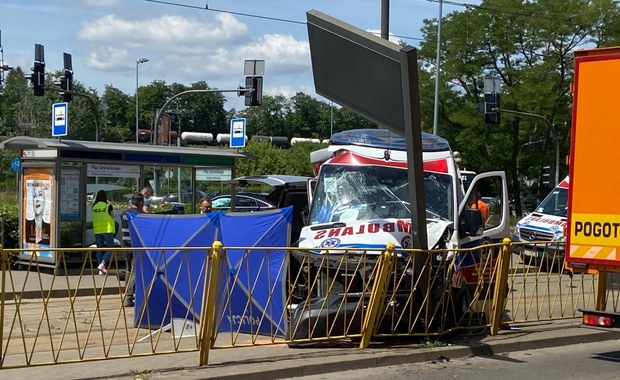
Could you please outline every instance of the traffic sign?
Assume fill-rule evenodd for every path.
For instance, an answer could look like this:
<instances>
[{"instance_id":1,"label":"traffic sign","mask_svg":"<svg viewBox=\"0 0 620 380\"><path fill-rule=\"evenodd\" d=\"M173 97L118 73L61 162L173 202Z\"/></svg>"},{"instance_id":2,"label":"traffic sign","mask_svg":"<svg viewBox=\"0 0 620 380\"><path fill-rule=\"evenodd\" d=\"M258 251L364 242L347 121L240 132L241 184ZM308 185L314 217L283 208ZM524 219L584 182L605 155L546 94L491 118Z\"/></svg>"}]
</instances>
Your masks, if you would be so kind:
<instances>
[{"instance_id":1,"label":"traffic sign","mask_svg":"<svg viewBox=\"0 0 620 380\"><path fill-rule=\"evenodd\" d=\"M21 163L21 159L18 157L16 157L12 159L11 164L11 168L16 172L18 172L20 169Z\"/></svg>"},{"instance_id":2,"label":"traffic sign","mask_svg":"<svg viewBox=\"0 0 620 380\"><path fill-rule=\"evenodd\" d=\"M64 102L62 103L54 103L52 109L52 137L61 136L66 136L68 127L68 103Z\"/></svg>"},{"instance_id":3,"label":"traffic sign","mask_svg":"<svg viewBox=\"0 0 620 380\"><path fill-rule=\"evenodd\" d=\"M245 140L246 132L245 134L246 126L246 118L239 118L237 119L232 119L230 126L230 148L240 148L245 147Z\"/></svg>"}]
</instances>

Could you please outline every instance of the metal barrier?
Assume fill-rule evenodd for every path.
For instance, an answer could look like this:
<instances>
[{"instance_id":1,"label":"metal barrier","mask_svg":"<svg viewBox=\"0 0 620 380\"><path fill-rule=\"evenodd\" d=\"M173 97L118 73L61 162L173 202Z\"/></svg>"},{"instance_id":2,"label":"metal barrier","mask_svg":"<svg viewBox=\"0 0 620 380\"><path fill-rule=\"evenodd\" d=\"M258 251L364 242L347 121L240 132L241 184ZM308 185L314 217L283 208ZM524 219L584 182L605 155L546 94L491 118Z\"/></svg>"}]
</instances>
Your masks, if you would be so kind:
<instances>
[{"instance_id":1,"label":"metal barrier","mask_svg":"<svg viewBox=\"0 0 620 380\"><path fill-rule=\"evenodd\" d=\"M513 242L508 281L509 291L503 321L507 323L522 323L536 321L581 318L580 308L595 308L598 278L598 274L582 274L574 273L564 268L564 250L563 243L538 242L518 243ZM617 288L607 287L611 299L618 299Z\"/></svg>"},{"instance_id":2,"label":"metal barrier","mask_svg":"<svg viewBox=\"0 0 620 380\"><path fill-rule=\"evenodd\" d=\"M435 251L397 250L391 245L382 250L326 249L320 252L283 247L222 247L218 241L212 247L190 248L167 247L135 249L136 304L125 308L125 282L120 262L128 250L115 247L108 273L100 276L94 258L98 249L55 249L62 274L39 267L36 253L25 270L11 270L9 257L25 250L0 250L2 270L0 314L0 369L184 352L198 352L200 365L207 365L210 349L282 344L294 347L324 343L359 343L359 347L368 347L372 339L440 337L455 331L497 333L503 324L579 317L578 308L595 308L598 275L571 274L563 270L560 250L542 260L526 260L533 247L549 254L550 243L513 244L507 239L502 243L468 249ZM609 276L606 288L607 307L616 311L620 302L619 287L616 276ZM82 252L84 259L80 266L71 268L64 256Z\"/></svg>"},{"instance_id":3,"label":"metal barrier","mask_svg":"<svg viewBox=\"0 0 620 380\"><path fill-rule=\"evenodd\" d=\"M171 310L178 306L179 282L191 272L203 280L195 284L184 284L192 290L185 293L187 297L182 303L190 310L200 310L204 306L202 297L196 298L197 293L207 293L209 284L203 281L211 270L211 250L207 248L193 248L175 249L176 263L174 268L170 267L166 248L135 251L137 265L142 260L153 265L152 276L136 276L136 287L142 289L141 299L136 299L135 307L125 307L125 286L119 258L129 250L118 248L112 249L112 258L106 274L100 275L94 260L97 249L81 249L85 259L79 268L68 267L64 255L79 252L73 249L55 249L63 274L38 266L36 250L25 270L11 270L8 256L21 253L25 250L1 250L2 276L2 289L0 311L1 330L0 368L8 368L65 363L193 351L200 351L199 324L190 311L177 313L171 319ZM201 256L203 264L198 267L189 265L192 256ZM164 284L158 283L165 275L168 282ZM157 310L150 310L153 302L157 303Z\"/></svg>"},{"instance_id":4,"label":"metal barrier","mask_svg":"<svg viewBox=\"0 0 620 380\"><path fill-rule=\"evenodd\" d=\"M243 309L234 314L230 309L230 296L240 277L249 275L242 271L234 271L224 283L223 297L228 300L215 306L220 312L215 324L220 327L227 321L238 321L237 327L223 334L214 331L215 338L211 348L226 348L262 344L285 343L294 347L323 342L351 342L359 339L361 347L368 347L371 337L418 337L439 336L455 330L483 331L498 319L491 314L501 315L503 309L493 305L494 297L505 300L506 286L500 291L495 288L496 283L506 284L507 271L498 271L498 262L508 262L509 248L507 243L466 250L429 252L410 250L395 251L391 244L386 250L330 249L315 253L311 250L289 249L287 258L274 269L275 276L287 273L287 287L285 307L275 311L265 307L257 313L251 310L256 291L255 287L246 287L248 298ZM283 297L275 278L268 278L269 291L264 305L270 305L274 297ZM257 266L269 265L277 248L267 248ZM255 248L238 248L244 252L242 261L246 262ZM272 321L271 330L261 331L259 327L267 319ZM241 325L250 323L244 330Z\"/></svg>"}]
</instances>

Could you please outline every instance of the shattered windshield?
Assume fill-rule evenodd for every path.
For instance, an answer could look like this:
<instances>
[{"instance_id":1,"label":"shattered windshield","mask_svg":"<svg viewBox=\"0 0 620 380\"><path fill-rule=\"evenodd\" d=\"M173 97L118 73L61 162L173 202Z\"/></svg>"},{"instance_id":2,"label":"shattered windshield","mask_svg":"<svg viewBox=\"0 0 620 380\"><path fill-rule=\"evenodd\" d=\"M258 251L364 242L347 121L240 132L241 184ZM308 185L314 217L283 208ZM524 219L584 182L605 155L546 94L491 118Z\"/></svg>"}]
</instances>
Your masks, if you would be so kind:
<instances>
[{"instance_id":1,"label":"shattered windshield","mask_svg":"<svg viewBox=\"0 0 620 380\"><path fill-rule=\"evenodd\" d=\"M343 221L395 218L410 218L407 169L378 166L325 165L321 168L321 174L315 190L313 201L308 221L310 225ZM425 172L424 180L427 218L453 220L453 191L452 178L446 174Z\"/></svg>"}]
</instances>

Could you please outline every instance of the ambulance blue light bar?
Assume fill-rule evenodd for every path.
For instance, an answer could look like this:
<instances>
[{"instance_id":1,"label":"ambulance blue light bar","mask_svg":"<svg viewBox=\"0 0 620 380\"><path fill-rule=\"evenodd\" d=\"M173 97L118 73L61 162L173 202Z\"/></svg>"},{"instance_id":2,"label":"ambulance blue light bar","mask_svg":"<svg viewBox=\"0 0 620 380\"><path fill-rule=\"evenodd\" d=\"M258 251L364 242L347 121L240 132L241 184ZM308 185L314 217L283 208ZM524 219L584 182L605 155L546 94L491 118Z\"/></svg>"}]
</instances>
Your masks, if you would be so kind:
<instances>
[{"instance_id":1,"label":"ambulance blue light bar","mask_svg":"<svg viewBox=\"0 0 620 380\"><path fill-rule=\"evenodd\" d=\"M406 138L385 129L357 129L355 130L349 130L336 133L330 138L330 145L354 145L374 148L406 151ZM443 151L451 150L449 144L444 138L431 134L422 132L422 150L426 152Z\"/></svg>"}]
</instances>

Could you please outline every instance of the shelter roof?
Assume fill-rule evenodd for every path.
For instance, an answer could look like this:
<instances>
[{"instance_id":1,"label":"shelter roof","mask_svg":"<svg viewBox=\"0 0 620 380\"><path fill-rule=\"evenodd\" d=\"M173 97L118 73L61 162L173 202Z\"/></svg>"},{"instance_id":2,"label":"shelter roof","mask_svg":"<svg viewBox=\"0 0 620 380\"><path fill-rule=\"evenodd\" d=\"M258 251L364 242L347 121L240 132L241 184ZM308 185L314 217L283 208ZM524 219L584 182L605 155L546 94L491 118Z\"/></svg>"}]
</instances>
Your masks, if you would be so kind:
<instances>
[{"instance_id":1,"label":"shelter roof","mask_svg":"<svg viewBox=\"0 0 620 380\"><path fill-rule=\"evenodd\" d=\"M202 165L219 164L224 164L235 158L250 158L251 154L228 148L204 147L183 147L128 143L97 142L91 141L38 138L23 136L16 136L0 142L0 148L19 151L54 150L58 152L57 157L81 159L114 160L139 162Z\"/></svg>"}]
</instances>

